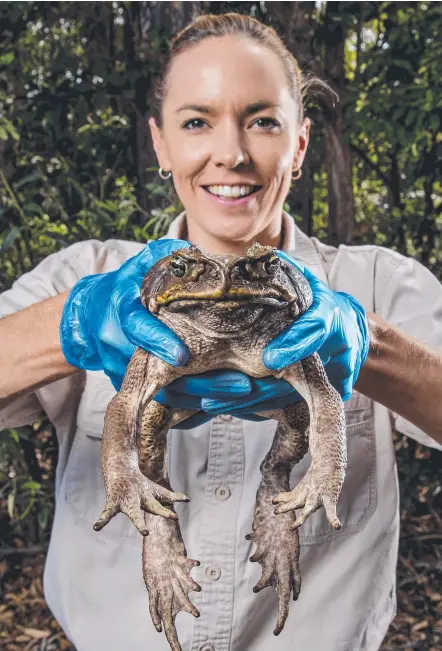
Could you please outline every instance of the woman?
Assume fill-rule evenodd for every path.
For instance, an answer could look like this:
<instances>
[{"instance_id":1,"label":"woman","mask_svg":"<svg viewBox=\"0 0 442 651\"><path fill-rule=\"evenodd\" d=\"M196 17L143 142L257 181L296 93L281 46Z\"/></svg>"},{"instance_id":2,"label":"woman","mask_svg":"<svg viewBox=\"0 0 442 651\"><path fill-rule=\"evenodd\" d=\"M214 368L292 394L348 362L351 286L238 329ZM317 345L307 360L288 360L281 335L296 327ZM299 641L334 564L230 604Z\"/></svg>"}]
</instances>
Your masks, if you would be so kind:
<instances>
[{"instance_id":1,"label":"woman","mask_svg":"<svg viewBox=\"0 0 442 651\"><path fill-rule=\"evenodd\" d=\"M153 263L188 240L213 253L241 252L255 240L276 246L299 260L314 291L314 306L301 320L268 346L263 359L269 369L280 368L318 350L330 378L346 400L349 466L338 507L343 527L337 532L329 526L321 508L300 528L302 590L278 639L272 636L277 610L275 592L267 589L256 595L251 590L261 576L258 566L248 562L254 546L244 538L250 531L260 463L270 446L275 427L274 421L253 422L231 416L251 417L267 404L285 404L297 398L285 383L268 379L253 381L239 373L228 371L183 379L157 397L165 403L201 407L206 412L195 429L175 429L170 440L170 475L174 490L191 494L192 503L177 508L189 556L202 562L192 573L203 592L190 594L202 617L178 616L176 626L184 651L244 650L353 651L378 649L395 612L395 572L399 528L397 483L391 425L425 444L442 449L442 410L442 288L436 279L417 262L376 246L332 248L302 234L282 208L293 177L299 177L309 137L309 120L303 117L300 76L296 63L273 31L248 17L231 14L200 17L175 39L160 91L160 119L148 121L163 177L170 174L185 211L171 226L165 240L147 246L119 240L81 242L49 257L0 296L2 363L0 419L2 427L28 424L45 412L56 426L60 446L54 523L45 571L45 595L54 614L79 651L168 650L166 638L157 634L150 620L140 566L140 536L128 519L119 515L98 534L91 529L105 502L99 460L104 411L121 379L136 344L175 364L186 364L188 350L178 338L139 306L140 280ZM292 486L305 473L309 462L306 458L292 472Z\"/></svg>"}]
</instances>

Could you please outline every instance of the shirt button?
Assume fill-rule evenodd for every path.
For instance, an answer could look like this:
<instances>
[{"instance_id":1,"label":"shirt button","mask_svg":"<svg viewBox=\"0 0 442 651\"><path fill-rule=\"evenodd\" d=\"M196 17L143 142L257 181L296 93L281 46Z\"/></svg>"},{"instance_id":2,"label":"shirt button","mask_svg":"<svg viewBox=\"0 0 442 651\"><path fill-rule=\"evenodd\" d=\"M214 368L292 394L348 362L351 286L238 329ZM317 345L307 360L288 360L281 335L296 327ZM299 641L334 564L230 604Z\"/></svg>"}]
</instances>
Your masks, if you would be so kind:
<instances>
[{"instance_id":1,"label":"shirt button","mask_svg":"<svg viewBox=\"0 0 442 651\"><path fill-rule=\"evenodd\" d=\"M217 486L215 490L215 496L217 500L222 501L229 499L231 492L228 486Z\"/></svg>"},{"instance_id":2,"label":"shirt button","mask_svg":"<svg viewBox=\"0 0 442 651\"><path fill-rule=\"evenodd\" d=\"M215 651L215 650L214 646L210 643L206 643L201 646L199 651Z\"/></svg>"},{"instance_id":3,"label":"shirt button","mask_svg":"<svg viewBox=\"0 0 442 651\"><path fill-rule=\"evenodd\" d=\"M214 566L208 566L205 571L207 578L211 580L212 581L216 581L220 578L221 574L221 570L218 568Z\"/></svg>"}]
</instances>

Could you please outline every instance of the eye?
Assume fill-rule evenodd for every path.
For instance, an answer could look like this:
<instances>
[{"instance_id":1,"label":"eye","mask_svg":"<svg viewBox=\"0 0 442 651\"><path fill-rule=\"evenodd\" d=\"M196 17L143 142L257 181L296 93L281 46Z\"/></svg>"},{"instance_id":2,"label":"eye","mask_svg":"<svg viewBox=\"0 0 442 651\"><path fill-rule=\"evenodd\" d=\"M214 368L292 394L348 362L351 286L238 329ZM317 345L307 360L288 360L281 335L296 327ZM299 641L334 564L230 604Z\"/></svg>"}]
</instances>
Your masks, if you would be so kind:
<instances>
[{"instance_id":1,"label":"eye","mask_svg":"<svg viewBox=\"0 0 442 651\"><path fill-rule=\"evenodd\" d=\"M265 260L263 264L264 268L264 269L268 274L272 274L276 272L280 265L280 261L279 257L275 255Z\"/></svg>"},{"instance_id":2,"label":"eye","mask_svg":"<svg viewBox=\"0 0 442 651\"><path fill-rule=\"evenodd\" d=\"M277 128L281 125L274 119L269 117L260 117L253 123L256 124L256 125L268 130L272 130Z\"/></svg>"},{"instance_id":3,"label":"eye","mask_svg":"<svg viewBox=\"0 0 442 651\"><path fill-rule=\"evenodd\" d=\"M187 266L183 260L179 258L172 258L170 265L172 272L172 274L178 277L183 277L185 274L187 270Z\"/></svg>"},{"instance_id":4,"label":"eye","mask_svg":"<svg viewBox=\"0 0 442 651\"><path fill-rule=\"evenodd\" d=\"M206 123L201 119L197 118L192 118L194 119L189 120L182 125L182 128L188 130L198 130L202 128Z\"/></svg>"}]
</instances>

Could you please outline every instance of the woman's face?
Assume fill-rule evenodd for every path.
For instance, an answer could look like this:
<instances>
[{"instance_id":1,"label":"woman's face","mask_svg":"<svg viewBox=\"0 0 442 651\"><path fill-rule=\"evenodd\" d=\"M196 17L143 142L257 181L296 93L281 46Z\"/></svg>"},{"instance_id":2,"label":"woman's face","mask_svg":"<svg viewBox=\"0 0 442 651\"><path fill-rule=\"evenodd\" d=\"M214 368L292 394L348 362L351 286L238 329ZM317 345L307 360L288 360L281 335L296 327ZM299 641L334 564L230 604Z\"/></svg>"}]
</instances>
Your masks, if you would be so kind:
<instances>
[{"instance_id":1,"label":"woman's face","mask_svg":"<svg viewBox=\"0 0 442 651\"><path fill-rule=\"evenodd\" d=\"M207 39L177 56L171 67L163 110L163 124L160 130L152 117L149 122L160 167L172 172L175 188L185 208L189 225L213 239L227 242L248 243L275 227L279 232L284 201L289 189L293 170L301 167L308 141L309 121L297 124L297 106L290 92L282 63L276 54L247 37L228 36Z\"/></svg>"}]
</instances>

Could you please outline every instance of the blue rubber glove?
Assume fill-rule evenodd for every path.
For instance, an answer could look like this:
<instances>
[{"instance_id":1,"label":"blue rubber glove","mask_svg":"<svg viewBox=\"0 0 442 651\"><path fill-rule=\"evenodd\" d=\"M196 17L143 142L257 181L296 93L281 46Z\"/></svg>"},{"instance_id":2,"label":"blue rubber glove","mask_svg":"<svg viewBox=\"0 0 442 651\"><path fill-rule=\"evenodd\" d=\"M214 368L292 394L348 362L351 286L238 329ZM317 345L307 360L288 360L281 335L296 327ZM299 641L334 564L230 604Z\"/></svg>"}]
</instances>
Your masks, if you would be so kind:
<instances>
[{"instance_id":1,"label":"blue rubber glove","mask_svg":"<svg viewBox=\"0 0 442 651\"><path fill-rule=\"evenodd\" d=\"M141 305L140 290L145 273L159 260L180 248L190 246L187 242L179 240L161 240L149 244L138 254L131 258L118 269L111 272L86 276L75 285L69 294L63 310L60 328L60 337L62 350L68 362L74 366L89 370L103 370L119 388L129 360L137 345L142 347L174 365L182 365L187 362L189 353L183 342L168 328L152 315Z\"/></svg>"},{"instance_id":2,"label":"blue rubber glove","mask_svg":"<svg viewBox=\"0 0 442 651\"><path fill-rule=\"evenodd\" d=\"M330 381L345 401L350 397L361 367L367 357L370 343L367 319L363 308L356 299L343 292L335 292L308 270L283 252L277 252L280 257L300 270L308 280L313 294L313 305L291 326L273 340L266 348L263 354L263 362L269 370L279 370L317 351L321 358ZM222 413L228 413L243 418L255 420L259 418L253 414L268 409L279 409L300 400L299 394L285 381L270 377L258 379L251 379L251 391L249 395L227 400L206 397L199 401L195 401L195 408L203 409L213 416ZM171 386L163 391L159 401L173 403L176 399Z\"/></svg>"},{"instance_id":3,"label":"blue rubber glove","mask_svg":"<svg viewBox=\"0 0 442 651\"><path fill-rule=\"evenodd\" d=\"M225 378L225 393L222 397L219 392L212 391L210 396L211 386L216 379L219 383L225 371L218 370L209 373L192 376L195 383L192 388L192 395L189 395L189 385L190 377L183 377L176 380L156 394L155 400L164 405L180 408L188 408L202 410L179 425L180 429L188 429L208 421L218 414L227 413L249 420L261 421L266 419L253 413L251 406L259 404L259 410L282 408L301 398L287 381L277 379L271 376L257 379L238 372L233 373L230 386L226 385L229 378Z\"/></svg>"},{"instance_id":4,"label":"blue rubber glove","mask_svg":"<svg viewBox=\"0 0 442 651\"><path fill-rule=\"evenodd\" d=\"M189 356L189 350L178 336L143 307L140 298L140 289L145 274L157 261L178 249L188 247L190 243L180 240L160 240L149 244L138 254L131 258L115 271L84 277L73 287L65 303L60 326L60 337L62 350L68 362L74 366L89 370L103 370L111 380L115 389L119 390L129 361L136 347L141 347L174 366L185 365ZM192 408L194 395L222 399L233 396L245 395L250 392L251 384L246 375L233 371L228 370L204 375L202 380L194 375L181 379L180 390L184 393L180 397L185 406Z\"/></svg>"},{"instance_id":5,"label":"blue rubber glove","mask_svg":"<svg viewBox=\"0 0 442 651\"><path fill-rule=\"evenodd\" d=\"M274 339L266 348L263 355L263 363L271 370L279 370L312 354L318 352L330 382L338 391L344 401L350 397L361 367L365 362L369 351L370 341L367 317L364 308L355 298L346 293L333 291L306 268L281 251L277 253L282 259L298 268L309 282L313 296L313 302L310 308L290 327Z\"/></svg>"}]
</instances>

